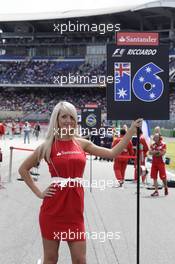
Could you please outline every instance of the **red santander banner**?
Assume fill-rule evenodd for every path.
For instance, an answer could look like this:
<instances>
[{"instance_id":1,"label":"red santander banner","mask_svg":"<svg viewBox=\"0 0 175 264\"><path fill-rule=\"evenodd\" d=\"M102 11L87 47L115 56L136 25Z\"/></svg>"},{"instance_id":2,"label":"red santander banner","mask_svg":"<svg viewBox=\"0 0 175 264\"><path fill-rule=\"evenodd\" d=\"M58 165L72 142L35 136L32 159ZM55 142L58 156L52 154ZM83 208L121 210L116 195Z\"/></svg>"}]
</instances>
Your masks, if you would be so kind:
<instances>
[{"instance_id":1,"label":"red santander banner","mask_svg":"<svg viewBox=\"0 0 175 264\"><path fill-rule=\"evenodd\" d=\"M85 108L97 108L99 106L97 104L92 102L93 103L89 103L85 105Z\"/></svg>"},{"instance_id":2,"label":"red santander banner","mask_svg":"<svg viewBox=\"0 0 175 264\"><path fill-rule=\"evenodd\" d=\"M116 44L118 45L135 46L158 46L159 44L159 35L158 33L148 32L117 32L116 35Z\"/></svg>"}]
</instances>

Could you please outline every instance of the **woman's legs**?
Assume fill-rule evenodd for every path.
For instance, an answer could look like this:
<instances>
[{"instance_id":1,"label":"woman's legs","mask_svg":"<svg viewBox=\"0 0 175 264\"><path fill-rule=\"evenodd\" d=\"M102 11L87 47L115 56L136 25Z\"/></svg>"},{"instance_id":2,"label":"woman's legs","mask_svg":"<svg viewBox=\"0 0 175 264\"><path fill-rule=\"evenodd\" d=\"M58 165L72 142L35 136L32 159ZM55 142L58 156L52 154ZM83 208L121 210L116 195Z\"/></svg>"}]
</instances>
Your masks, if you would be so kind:
<instances>
[{"instance_id":1,"label":"woman's legs","mask_svg":"<svg viewBox=\"0 0 175 264\"><path fill-rule=\"evenodd\" d=\"M76 241L72 242L68 242L68 245L70 250L72 262L72 264L86 264L86 241Z\"/></svg>"},{"instance_id":2,"label":"woman's legs","mask_svg":"<svg viewBox=\"0 0 175 264\"><path fill-rule=\"evenodd\" d=\"M43 264L57 264L58 258L58 251L59 249L60 241L56 240L47 240L43 238L42 237L43 242L44 258Z\"/></svg>"}]
</instances>

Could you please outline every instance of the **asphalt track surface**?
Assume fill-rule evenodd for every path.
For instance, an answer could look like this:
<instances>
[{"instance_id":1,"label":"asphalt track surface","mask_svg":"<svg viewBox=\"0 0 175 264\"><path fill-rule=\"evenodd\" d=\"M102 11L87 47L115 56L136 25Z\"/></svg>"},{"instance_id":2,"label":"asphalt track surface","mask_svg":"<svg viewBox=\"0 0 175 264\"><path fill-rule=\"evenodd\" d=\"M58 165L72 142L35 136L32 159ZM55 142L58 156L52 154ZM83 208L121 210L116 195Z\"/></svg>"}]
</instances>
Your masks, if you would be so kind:
<instances>
[{"instance_id":1,"label":"asphalt track surface","mask_svg":"<svg viewBox=\"0 0 175 264\"><path fill-rule=\"evenodd\" d=\"M92 171L93 187L91 193L88 187L85 188L85 217L86 231L88 235L87 240L87 264L136 264L136 184L129 181L125 182L124 188L113 188L108 180L114 181L114 175L112 166L112 162L92 160ZM5 189L0 189L0 263L5 264L41 264L43 255L38 218L39 210L42 200L38 199L23 182L16 180L19 176L17 171L20 164L30 153L23 151L14 151L13 159L12 178L12 182L8 184L9 150L9 146L34 148L42 141L36 142L34 138L30 145L24 145L21 138L17 138L12 140L7 139L0 142L3 150L3 162L1 165L1 175ZM149 197L152 191L141 187L141 209L140 258L140 264L174 264L175 254L175 212L174 208L175 196L175 189L169 188L169 194L166 198L160 189L160 196L156 198ZM42 189L46 188L50 183L50 179L46 163L42 161L39 170L40 175L36 184ZM60 248L60 256L58 264L67 264L71 263L69 250L66 242L62 242ZM84 177L88 181L90 178L90 158L88 156ZM133 166L128 166L126 174L126 179L132 179L134 175ZM107 183L104 187L104 179ZM150 182L149 175L147 180Z\"/></svg>"}]
</instances>

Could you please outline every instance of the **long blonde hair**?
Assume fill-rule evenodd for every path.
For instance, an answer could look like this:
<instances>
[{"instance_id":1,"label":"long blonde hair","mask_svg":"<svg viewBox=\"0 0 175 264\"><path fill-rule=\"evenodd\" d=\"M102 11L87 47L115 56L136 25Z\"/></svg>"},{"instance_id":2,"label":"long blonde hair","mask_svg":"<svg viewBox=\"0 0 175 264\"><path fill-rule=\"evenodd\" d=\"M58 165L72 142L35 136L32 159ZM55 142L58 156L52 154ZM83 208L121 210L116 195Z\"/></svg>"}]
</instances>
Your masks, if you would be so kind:
<instances>
[{"instance_id":1,"label":"long blonde hair","mask_svg":"<svg viewBox=\"0 0 175 264\"><path fill-rule=\"evenodd\" d=\"M77 113L76 109L74 105L70 103L65 101L61 101L55 106L51 115L49 124L46 136L45 141L42 145L39 146L37 150L38 152L38 160L44 159L49 162L50 157L51 149L52 144L56 136L55 131L58 131L59 128L58 123L58 117L61 111L63 111L72 116L75 122L75 130L77 127Z\"/></svg>"}]
</instances>

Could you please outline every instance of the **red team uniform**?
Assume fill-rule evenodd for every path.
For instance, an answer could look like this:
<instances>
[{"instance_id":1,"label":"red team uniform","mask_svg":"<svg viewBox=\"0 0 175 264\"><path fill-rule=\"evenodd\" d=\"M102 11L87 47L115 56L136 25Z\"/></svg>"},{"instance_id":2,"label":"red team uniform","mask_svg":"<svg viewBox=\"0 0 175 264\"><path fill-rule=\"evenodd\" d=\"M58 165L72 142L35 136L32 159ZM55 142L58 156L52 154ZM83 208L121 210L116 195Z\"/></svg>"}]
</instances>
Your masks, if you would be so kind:
<instances>
[{"instance_id":1,"label":"red team uniform","mask_svg":"<svg viewBox=\"0 0 175 264\"><path fill-rule=\"evenodd\" d=\"M0 139L4 134L5 136L5 127L3 123L0 123Z\"/></svg>"},{"instance_id":2,"label":"red team uniform","mask_svg":"<svg viewBox=\"0 0 175 264\"><path fill-rule=\"evenodd\" d=\"M45 197L41 206L40 211L39 219L40 223L40 227L42 235L45 239L52 240L56 239L61 240L61 238L57 235L64 232L64 237L62 240L70 241L74 241L85 240L85 236L79 236L80 232L85 234L84 219L83 213L84 211L84 191L83 187L80 182L75 184L75 182L70 181L63 188L58 184L52 184L57 190L53 197ZM53 144L52 144L50 160L52 160L48 164L49 170L52 177L62 177L63 181L67 178L75 179L76 178L82 178L85 166L86 160L85 153L79 145L75 140L55 140Z\"/></svg>"},{"instance_id":3,"label":"red team uniform","mask_svg":"<svg viewBox=\"0 0 175 264\"><path fill-rule=\"evenodd\" d=\"M125 158L125 157L131 155L131 157L134 153L133 150L133 146L131 141L130 141L126 148L120 153L120 156L122 157L116 157L114 160L114 170L116 178L119 182L123 182L125 177L125 172L128 162L129 158ZM112 145L113 146L117 145L121 140L124 137L119 137L115 139Z\"/></svg>"},{"instance_id":4,"label":"red team uniform","mask_svg":"<svg viewBox=\"0 0 175 264\"><path fill-rule=\"evenodd\" d=\"M149 149L148 145L144 137L144 136L141 135L140 138L140 144L139 148L140 154L140 163L141 169L143 165L145 168L145 159L147 155L147 153ZM137 180L137 171L136 169L137 161L135 158L135 168L134 179ZM144 181L144 179L141 180ZM141 171L142 173L142 168ZM144 175L143 177L145 177Z\"/></svg>"},{"instance_id":5,"label":"red team uniform","mask_svg":"<svg viewBox=\"0 0 175 264\"><path fill-rule=\"evenodd\" d=\"M151 171L151 178L153 179L157 179L158 173L159 171L159 176L161 180L167 179L166 178L166 174L165 163L162 156L158 156L154 155L153 156ZM166 152L166 144L161 140L157 143L153 143L150 148L151 151L161 151L165 150Z\"/></svg>"}]
</instances>

